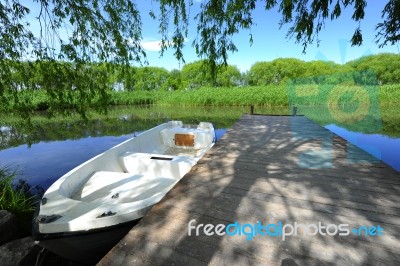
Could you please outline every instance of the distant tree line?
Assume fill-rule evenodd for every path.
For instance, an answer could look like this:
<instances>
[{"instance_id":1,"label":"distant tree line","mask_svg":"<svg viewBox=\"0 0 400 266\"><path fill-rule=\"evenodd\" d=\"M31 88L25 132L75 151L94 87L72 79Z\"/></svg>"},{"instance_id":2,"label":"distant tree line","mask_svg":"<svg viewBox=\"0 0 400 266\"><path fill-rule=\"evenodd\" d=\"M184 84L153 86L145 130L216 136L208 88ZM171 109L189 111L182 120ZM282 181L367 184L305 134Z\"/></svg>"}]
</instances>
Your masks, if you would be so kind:
<instances>
[{"instance_id":1,"label":"distant tree line","mask_svg":"<svg viewBox=\"0 0 400 266\"><path fill-rule=\"evenodd\" d=\"M7 80L2 80L3 86L11 86L15 92L27 89L46 89L50 94L54 93L61 100L55 104L62 104L62 97L69 97L68 93L73 93L73 88L78 83L91 82L85 86L85 91L80 92L82 97L92 97L90 87L96 87L96 92L100 86L105 93L108 89L129 91L142 90L147 91L166 90L195 89L201 87L223 87L279 85L290 79L303 78L309 78L310 82L320 83L327 82L340 76L345 76L349 73L368 71L368 75L373 75L379 85L400 83L400 55L386 53L362 57L342 65L329 61L322 61L318 60L308 62L293 58L281 58L271 61L255 62L248 71L242 74L236 66L219 66L217 73L217 78L213 80L204 60L197 61L184 65L180 71L176 69L169 71L164 68L147 66L141 67L118 67L112 66L108 63L93 63L81 65L74 63L55 61L26 62L2 61L2 64L10 64L12 70Z\"/></svg>"},{"instance_id":2,"label":"distant tree line","mask_svg":"<svg viewBox=\"0 0 400 266\"><path fill-rule=\"evenodd\" d=\"M374 82L378 85L391 84L400 84L400 55L387 53L382 54L366 56L350 61L343 65L328 61L314 61L306 62L298 59L290 58L281 58L268 62L258 62L252 65L251 69L246 74L246 84L253 86L259 86L273 84L281 84L289 79L301 78L312 83L329 83L353 80L356 84L362 78L367 82Z\"/></svg>"}]
</instances>

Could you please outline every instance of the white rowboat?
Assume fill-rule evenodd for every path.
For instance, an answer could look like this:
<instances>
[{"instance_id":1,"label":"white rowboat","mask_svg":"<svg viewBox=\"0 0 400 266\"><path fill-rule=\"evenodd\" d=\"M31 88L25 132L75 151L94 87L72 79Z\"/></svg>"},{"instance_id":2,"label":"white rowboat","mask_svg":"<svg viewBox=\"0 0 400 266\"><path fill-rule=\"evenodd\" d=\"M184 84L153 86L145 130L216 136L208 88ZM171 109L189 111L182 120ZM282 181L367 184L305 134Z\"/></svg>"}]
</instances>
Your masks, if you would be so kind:
<instances>
[{"instance_id":1,"label":"white rowboat","mask_svg":"<svg viewBox=\"0 0 400 266\"><path fill-rule=\"evenodd\" d=\"M108 237L111 242L118 242L126 230L118 234L112 230L121 231L124 225L128 225L128 230L132 227L132 223L143 217L152 206L163 198L168 191L181 179L214 144L215 135L213 125L203 121L197 126L193 127L183 125L181 121L170 121L149 130L116 146L80 165L64 175L48 188L41 201L39 213L35 221L34 236L38 244L60 255L79 262L93 263L103 256L106 243L100 245L100 242L110 242L103 238Z\"/></svg>"}]
</instances>

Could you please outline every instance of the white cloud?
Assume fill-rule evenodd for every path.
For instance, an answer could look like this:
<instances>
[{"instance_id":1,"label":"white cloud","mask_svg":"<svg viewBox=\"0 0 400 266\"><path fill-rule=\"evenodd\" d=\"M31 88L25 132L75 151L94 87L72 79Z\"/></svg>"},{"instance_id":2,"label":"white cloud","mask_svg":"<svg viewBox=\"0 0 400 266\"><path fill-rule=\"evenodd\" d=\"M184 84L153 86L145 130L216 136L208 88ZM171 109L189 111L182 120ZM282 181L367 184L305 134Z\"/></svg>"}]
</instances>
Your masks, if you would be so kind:
<instances>
[{"instance_id":1,"label":"white cloud","mask_svg":"<svg viewBox=\"0 0 400 266\"><path fill-rule=\"evenodd\" d=\"M152 52L159 52L161 49L161 40L143 40L142 39L141 44L144 50ZM184 41L185 43L189 41L189 39L185 38ZM173 43L170 41L167 43L170 45Z\"/></svg>"},{"instance_id":2,"label":"white cloud","mask_svg":"<svg viewBox=\"0 0 400 266\"><path fill-rule=\"evenodd\" d=\"M155 40L157 41L142 41L141 44L144 49L145 50L149 51L158 52L161 50L161 41L159 40Z\"/></svg>"}]
</instances>

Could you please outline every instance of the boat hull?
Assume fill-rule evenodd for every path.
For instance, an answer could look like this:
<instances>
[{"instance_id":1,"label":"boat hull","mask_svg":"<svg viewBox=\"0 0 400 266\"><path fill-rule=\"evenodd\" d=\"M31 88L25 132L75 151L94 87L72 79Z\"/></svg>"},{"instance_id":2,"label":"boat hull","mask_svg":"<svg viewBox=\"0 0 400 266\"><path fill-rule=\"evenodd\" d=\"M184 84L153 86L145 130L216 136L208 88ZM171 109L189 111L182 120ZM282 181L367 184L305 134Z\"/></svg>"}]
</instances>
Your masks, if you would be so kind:
<instances>
[{"instance_id":1,"label":"boat hull","mask_svg":"<svg viewBox=\"0 0 400 266\"><path fill-rule=\"evenodd\" d=\"M58 234L42 234L36 233L34 237L37 239L36 244L64 258L77 263L88 265L94 265L114 246L130 231L132 227L136 225L140 220L140 219L126 223L116 225L102 229L91 230L83 232L79 232Z\"/></svg>"}]
</instances>

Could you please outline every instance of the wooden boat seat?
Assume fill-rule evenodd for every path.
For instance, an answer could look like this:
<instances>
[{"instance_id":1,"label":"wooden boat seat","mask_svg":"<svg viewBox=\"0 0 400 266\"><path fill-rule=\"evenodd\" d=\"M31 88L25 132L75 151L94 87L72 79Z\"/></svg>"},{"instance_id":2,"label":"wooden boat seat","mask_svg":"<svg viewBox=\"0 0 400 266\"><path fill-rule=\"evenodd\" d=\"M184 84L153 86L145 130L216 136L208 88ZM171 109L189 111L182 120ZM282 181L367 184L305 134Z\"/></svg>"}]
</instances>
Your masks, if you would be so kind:
<instances>
[{"instance_id":1,"label":"wooden boat seat","mask_svg":"<svg viewBox=\"0 0 400 266\"><path fill-rule=\"evenodd\" d=\"M160 133L162 138L163 144L169 148L171 147L178 148L199 149L203 149L207 148L210 143L212 143L214 136L209 134L209 132L214 129L209 128L207 124L203 124L197 128L191 128L171 127L161 130Z\"/></svg>"},{"instance_id":2,"label":"wooden boat seat","mask_svg":"<svg viewBox=\"0 0 400 266\"><path fill-rule=\"evenodd\" d=\"M176 133L175 136L174 140L175 142L175 146L193 147L194 147L195 143L195 138L194 134L189 134L191 133L185 134Z\"/></svg>"}]
</instances>

